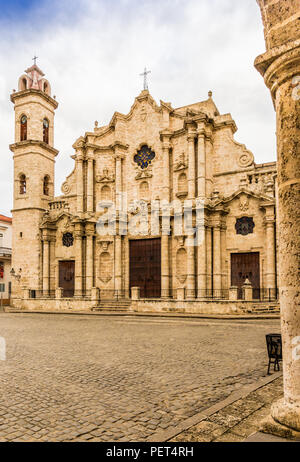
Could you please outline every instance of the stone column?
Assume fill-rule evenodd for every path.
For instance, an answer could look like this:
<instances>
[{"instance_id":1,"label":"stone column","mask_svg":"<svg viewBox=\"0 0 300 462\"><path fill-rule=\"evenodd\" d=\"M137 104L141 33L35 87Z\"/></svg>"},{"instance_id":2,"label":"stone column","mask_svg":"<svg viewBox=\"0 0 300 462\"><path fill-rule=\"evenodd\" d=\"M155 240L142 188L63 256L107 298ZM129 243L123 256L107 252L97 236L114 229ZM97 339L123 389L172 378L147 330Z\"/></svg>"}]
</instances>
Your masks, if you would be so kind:
<instances>
[{"instance_id":1,"label":"stone column","mask_svg":"<svg viewBox=\"0 0 300 462\"><path fill-rule=\"evenodd\" d=\"M115 175L116 195L116 206L117 210L123 210L123 188L122 167L122 161L124 157L120 154L116 154L115 159Z\"/></svg>"},{"instance_id":2,"label":"stone column","mask_svg":"<svg viewBox=\"0 0 300 462\"><path fill-rule=\"evenodd\" d=\"M187 260L187 281L186 285L187 291L186 298L189 299L194 299L196 294L195 293L195 253L194 236L187 236L186 240Z\"/></svg>"},{"instance_id":3,"label":"stone column","mask_svg":"<svg viewBox=\"0 0 300 462\"><path fill-rule=\"evenodd\" d=\"M274 404L271 411L273 419L266 423L265 429L277 434L300 437L300 311L299 307L300 297L299 285L300 251L300 236L299 232L300 216L300 151L299 147L300 131L299 115L300 111L300 60L299 21L299 3L285 0L270 1L266 0L259 0L264 24L267 53L257 58L255 63L256 67L263 76L267 87L270 89L277 115L278 198L279 260L279 283L281 314L283 351L284 399ZM284 11L284 17L277 12Z\"/></svg>"},{"instance_id":4,"label":"stone column","mask_svg":"<svg viewBox=\"0 0 300 462\"><path fill-rule=\"evenodd\" d=\"M76 222L75 227L74 239L75 251L75 292L74 296L78 298L82 297L82 233L81 224Z\"/></svg>"},{"instance_id":5,"label":"stone column","mask_svg":"<svg viewBox=\"0 0 300 462\"><path fill-rule=\"evenodd\" d=\"M161 244L161 297L164 298L169 298L170 294L170 277L169 254L169 239L168 230L162 229Z\"/></svg>"},{"instance_id":6,"label":"stone column","mask_svg":"<svg viewBox=\"0 0 300 462\"><path fill-rule=\"evenodd\" d=\"M266 216L266 268L265 272L266 282L266 289L276 289L276 284L275 277L276 279L275 264L275 225L274 216Z\"/></svg>"},{"instance_id":7,"label":"stone column","mask_svg":"<svg viewBox=\"0 0 300 462\"><path fill-rule=\"evenodd\" d=\"M92 155L93 154L89 154L88 160L87 181L87 211L89 212L93 212L94 210L94 161Z\"/></svg>"},{"instance_id":8,"label":"stone column","mask_svg":"<svg viewBox=\"0 0 300 462\"><path fill-rule=\"evenodd\" d=\"M207 263L206 240L206 232L204 215L205 211L204 207L204 203L202 204L198 203L197 206L197 260L197 298L206 298L206 293Z\"/></svg>"},{"instance_id":9,"label":"stone column","mask_svg":"<svg viewBox=\"0 0 300 462\"><path fill-rule=\"evenodd\" d=\"M43 296L49 296L50 284L50 241L48 237L45 237L43 241Z\"/></svg>"},{"instance_id":10,"label":"stone column","mask_svg":"<svg viewBox=\"0 0 300 462\"><path fill-rule=\"evenodd\" d=\"M116 297L121 295L122 285L122 239L120 235L116 235L115 238L115 293Z\"/></svg>"},{"instance_id":11,"label":"stone column","mask_svg":"<svg viewBox=\"0 0 300 462\"><path fill-rule=\"evenodd\" d=\"M198 130L198 157L197 162L198 166L197 179L198 197L201 198L205 198L206 196L206 151L205 134L204 130Z\"/></svg>"},{"instance_id":12,"label":"stone column","mask_svg":"<svg viewBox=\"0 0 300 462\"><path fill-rule=\"evenodd\" d=\"M77 212L81 214L84 210L84 198L83 177L83 157L81 151L78 151L76 157L76 174L77 194Z\"/></svg>"},{"instance_id":13,"label":"stone column","mask_svg":"<svg viewBox=\"0 0 300 462\"><path fill-rule=\"evenodd\" d=\"M212 286L212 229L210 226L206 228L206 256L207 276L207 296L209 296L211 292Z\"/></svg>"},{"instance_id":14,"label":"stone column","mask_svg":"<svg viewBox=\"0 0 300 462\"><path fill-rule=\"evenodd\" d=\"M187 140L188 142L188 199L194 199L195 197L195 140L196 134L189 129L188 134Z\"/></svg>"},{"instance_id":15,"label":"stone column","mask_svg":"<svg viewBox=\"0 0 300 462\"><path fill-rule=\"evenodd\" d=\"M162 174L163 182L163 199L169 203L171 199L171 194L170 173L171 169L170 168L170 147L171 149L170 138L172 133L166 130L160 132L161 141L162 141L163 164L163 176Z\"/></svg>"},{"instance_id":16,"label":"stone column","mask_svg":"<svg viewBox=\"0 0 300 462\"><path fill-rule=\"evenodd\" d=\"M215 292L215 296L217 296L221 295L221 231L220 224L215 224L213 228L213 288Z\"/></svg>"},{"instance_id":17,"label":"stone column","mask_svg":"<svg viewBox=\"0 0 300 462\"><path fill-rule=\"evenodd\" d=\"M94 235L94 224L92 223L86 225L86 287L87 295L90 295L93 287L94 265L94 239L93 241Z\"/></svg>"}]
</instances>

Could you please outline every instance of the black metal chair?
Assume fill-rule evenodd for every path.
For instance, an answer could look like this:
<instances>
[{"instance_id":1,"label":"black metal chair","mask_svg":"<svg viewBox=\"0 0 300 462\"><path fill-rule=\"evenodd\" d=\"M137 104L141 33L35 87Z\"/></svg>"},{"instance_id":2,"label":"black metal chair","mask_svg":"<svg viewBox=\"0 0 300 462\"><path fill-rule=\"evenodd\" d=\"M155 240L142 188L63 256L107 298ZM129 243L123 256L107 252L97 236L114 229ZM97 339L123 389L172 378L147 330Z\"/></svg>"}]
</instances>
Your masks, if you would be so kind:
<instances>
[{"instance_id":1,"label":"black metal chair","mask_svg":"<svg viewBox=\"0 0 300 462\"><path fill-rule=\"evenodd\" d=\"M282 341L281 334L267 334L266 337L267 347L269 360L268 369L268 375L270 374L270 370L271 364L274 364L274 372L280 370L280 367L279 362L282 361Z\"/></svg>"}]
</instances>

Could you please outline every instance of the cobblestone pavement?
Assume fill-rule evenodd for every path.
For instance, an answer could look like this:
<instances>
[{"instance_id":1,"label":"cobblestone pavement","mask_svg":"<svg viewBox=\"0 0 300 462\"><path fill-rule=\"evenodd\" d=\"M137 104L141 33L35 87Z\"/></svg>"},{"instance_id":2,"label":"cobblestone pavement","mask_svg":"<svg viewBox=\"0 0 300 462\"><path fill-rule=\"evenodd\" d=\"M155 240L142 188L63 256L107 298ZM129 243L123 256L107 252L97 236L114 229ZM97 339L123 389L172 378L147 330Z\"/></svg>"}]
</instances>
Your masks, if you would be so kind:
<instances>
[{"instance_id":1,"label":"cobblestone pavement","mask_svg":"<svg viewBox=\"0 0 300 462\"><path fill-rule=\"evenodd\" d=\"M250 393L245 397L241 398L230 404L206 418L196 425L181 433L174 438L169 440L173 442L239 442L244 441L249 437L259 431L262 422L270 413L272 403L283 396L283 380L280 376L272 382ZM261 440L268 440L270 436L261 434Z\"/></svg>"},{"instance_id":2,"label":"cobblestone pavement","mask_svg":"<svg viewBox=\"0 0 300 462\"><path fill-rule=\"evenodd\" d=\"M279 320L234 321L226 320L164 319L36 314L16 314L0 313L0 336L5 337L7 348L6 361L0 361L0 441L143 441L154 433L174 425L225 398L231 393L246 384L252 383L266 374L267 360L265 338L266 333L279 331Z\"/></svg>"}]
</instances>

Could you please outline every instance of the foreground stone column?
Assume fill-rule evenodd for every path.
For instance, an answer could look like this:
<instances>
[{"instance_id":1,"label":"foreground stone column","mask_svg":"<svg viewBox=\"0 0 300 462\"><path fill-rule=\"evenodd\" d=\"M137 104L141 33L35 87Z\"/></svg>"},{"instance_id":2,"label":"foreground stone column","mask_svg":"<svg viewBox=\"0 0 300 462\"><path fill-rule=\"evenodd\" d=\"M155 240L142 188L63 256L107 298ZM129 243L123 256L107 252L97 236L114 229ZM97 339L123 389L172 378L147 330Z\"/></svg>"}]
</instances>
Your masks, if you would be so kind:
<instances>
[{"instance_id":1,"label":"foreground stone column","mask_svg":"<svg viewBox=\"0 0 300 462\"><path fill-rule=\"evenodd\" d=\"M300 32L299 25L300 17L299 2L291 0L259 0L265 31L267 52L256 59L255 65L259 72L263 75L266 85L270 89L277 115L278 194L279 264L279 280L283 349L284 399L274 404L271 411L272 417L265 425L264 430L287 436L300 436L300 292L299 288L300 248L300 142Z\"/></svg>"}]
</instances>

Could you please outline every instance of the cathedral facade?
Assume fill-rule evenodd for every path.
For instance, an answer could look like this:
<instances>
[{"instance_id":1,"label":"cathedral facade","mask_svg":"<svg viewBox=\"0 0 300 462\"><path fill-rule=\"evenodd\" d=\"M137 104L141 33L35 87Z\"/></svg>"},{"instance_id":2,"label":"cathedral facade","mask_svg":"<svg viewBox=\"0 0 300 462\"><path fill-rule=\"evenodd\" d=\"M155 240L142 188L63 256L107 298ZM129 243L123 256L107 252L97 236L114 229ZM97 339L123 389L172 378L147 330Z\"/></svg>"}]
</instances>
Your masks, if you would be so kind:
<instances>
[{"instance_id":1,"label":"cathedral facade","mask_svg":"<svg viewBox=\"0 0 300 462\"><path fill-rule=\"evenodd\" d=\"M154 309L166 304L188 301L193 310L215 302L262 300L276 300L278 281L276 247L276 162L256 165L252 152L233 138L237 128L230 114L220 114L209 91L207 100L177 108L162 100L158 106L146 88L137 96L127 116L116 111L109 124L100 127L96 121L94 129L83 134L74 144L74 169L63 183L60 197L54 197L55 159L59 152L54 148L54 114L58 104L42 71L35 64L20 77L18 89L10 95L15 108L15 142L10 147L14 157L13 253L12 265L16 276L12 289L12 305L29 308L39 306L93 308L117 299L118 304L145 301Z\"/></svg>"}]
</instances>

